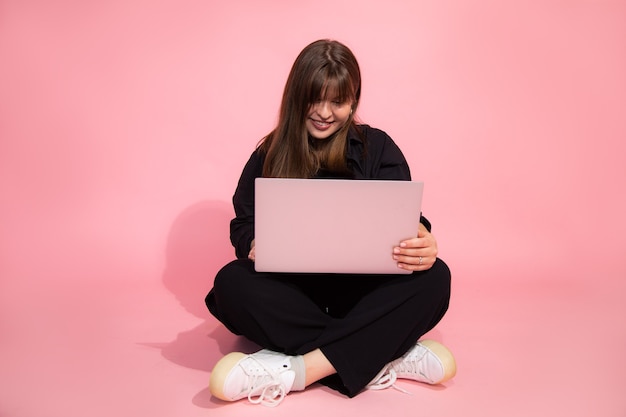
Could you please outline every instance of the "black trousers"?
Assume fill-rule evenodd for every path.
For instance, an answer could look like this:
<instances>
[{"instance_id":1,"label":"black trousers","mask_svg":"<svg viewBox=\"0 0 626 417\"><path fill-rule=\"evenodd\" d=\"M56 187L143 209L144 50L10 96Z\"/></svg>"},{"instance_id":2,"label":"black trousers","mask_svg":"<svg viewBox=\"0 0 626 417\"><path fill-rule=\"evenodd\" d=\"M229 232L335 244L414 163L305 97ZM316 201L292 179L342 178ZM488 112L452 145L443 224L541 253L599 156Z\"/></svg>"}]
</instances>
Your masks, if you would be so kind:
<instances>
[{"instance_id":1,"label":"black trousers","mask_svg":"<svg viewBox=\"0 0 626 417\"><path fill-rule=\"evenodd\" d=\"M218 272L212 289L205 300L210 312L232 332L245 337L265 348L291 355L301 355L319 347L338 373L319 382L352 397L359 393L387 363L401 356L440 321L447 310L450 297L450 270L439 258L430 270L406 275L285 274L255 272L252 260L238 259L228 264Z\"/></svg>"}]
</instances>

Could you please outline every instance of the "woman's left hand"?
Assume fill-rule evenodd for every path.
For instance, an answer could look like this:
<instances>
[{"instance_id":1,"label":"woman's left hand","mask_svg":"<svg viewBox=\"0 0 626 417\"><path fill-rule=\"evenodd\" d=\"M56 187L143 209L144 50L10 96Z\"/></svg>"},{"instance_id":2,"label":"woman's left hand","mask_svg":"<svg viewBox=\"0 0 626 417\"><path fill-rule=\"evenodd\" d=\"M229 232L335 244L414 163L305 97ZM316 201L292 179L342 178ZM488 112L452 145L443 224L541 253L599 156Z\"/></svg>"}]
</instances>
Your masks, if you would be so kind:
<instances>
[{"instance_id":1,"label":"woman's left hand","mask_svg":"<svg viewBox=\"0 0 626 417\"><path fill-rule=\"evenodd\" d=\"M435 262L438 252L437 243L433 235L428 231L424 225L420 223L417 237L403 241L398 246L393 249L393 259L397 261L399 268L411 271L424 271L430 269Z\"/></svg>"}]
</instances>

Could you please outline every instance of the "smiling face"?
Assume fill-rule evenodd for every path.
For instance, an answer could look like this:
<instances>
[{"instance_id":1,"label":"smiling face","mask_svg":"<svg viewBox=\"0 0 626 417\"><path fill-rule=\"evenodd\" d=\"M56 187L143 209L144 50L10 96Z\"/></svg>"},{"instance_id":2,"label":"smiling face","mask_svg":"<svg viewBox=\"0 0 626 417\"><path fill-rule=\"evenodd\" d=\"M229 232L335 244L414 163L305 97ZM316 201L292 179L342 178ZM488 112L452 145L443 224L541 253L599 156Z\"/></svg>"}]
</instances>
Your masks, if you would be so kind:
<instances>
[{"instance_id":1,"label":"smiling face","mask_svg":"<svg viewBox=\"0 0 626 417\"><path fill-rule=\"evenodd\" d=\"M350 175L346 154L350 127L354 124L361 93L361 79L359 67L355 57L345 45L333 40L322 39L307 45L297 57L289 73L283 93L277 126L263 141L262 145L267 154L263 169L263 176L270 177L299 178L310 178L316 176L320 169L340 175Z\"/></svg>"},{"instance_id":2,"label":"smiling face","mask_svg":"<svg viewBox=\"0 0 626 417\"><path fill-rule=\"evenodd\" d=\"M326 93L324 97L312 103L307 114L306 127L309 134L312 138L322 140L330 137L341 129L349 121L352 111L352 101L340 98L335 94L330 94Z\"/></svg>"}]
</instances>

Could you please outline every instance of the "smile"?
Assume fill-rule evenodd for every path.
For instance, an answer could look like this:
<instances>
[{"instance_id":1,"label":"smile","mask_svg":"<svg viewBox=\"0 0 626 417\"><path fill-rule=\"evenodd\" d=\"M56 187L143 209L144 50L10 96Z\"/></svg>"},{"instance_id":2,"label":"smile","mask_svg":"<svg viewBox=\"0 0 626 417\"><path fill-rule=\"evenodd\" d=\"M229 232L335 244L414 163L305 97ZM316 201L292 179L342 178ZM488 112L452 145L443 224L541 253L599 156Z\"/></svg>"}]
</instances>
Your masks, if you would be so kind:
<instances>
[{"instance_id":1,"label":"smile","mask_svg":"<svg viewBox=\"0 0 626 417\"><path fill-rule=\"evenodd\" d=\"M316 128L320 130L324 130L328 128L332 125L333 122L327 122L319 121L314 119L310 119L315 128Z\"/></svg>"}]
</instances>

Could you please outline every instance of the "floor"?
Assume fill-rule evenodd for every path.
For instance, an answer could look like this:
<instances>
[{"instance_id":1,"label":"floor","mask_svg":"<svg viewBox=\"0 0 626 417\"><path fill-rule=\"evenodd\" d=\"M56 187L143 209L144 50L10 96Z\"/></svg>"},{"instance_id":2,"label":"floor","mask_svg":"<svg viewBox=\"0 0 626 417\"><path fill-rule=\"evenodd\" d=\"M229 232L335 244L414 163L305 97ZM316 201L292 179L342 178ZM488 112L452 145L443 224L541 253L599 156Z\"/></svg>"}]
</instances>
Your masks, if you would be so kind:
<instances>
[{"instance_id":1,"label":"floor","mask_svg":"<svg viewBox=\"0 0 626 417\"><path fill-rule=\"evenodd\" d=\"M626 30L624 1L465 2L461 0L368 2L152 1L135 0L89 1L1 1L0 7L0 417L74 417L317 416L548 417L626 417L626 201L624 197L626 141ZM366 86L358 114L366 123L388 130L406 154L415 178L428 183L424 211L435 226L442 257L454 273L450 311L428 336L449 345L458 362L458 375L444 386L434 387L403 381L398 384L410 395L396 390L368 391L350 400L320 385L289 396L274 410L242 401L228 404L211 398L207 387L212 367L221 356L233 350L254 351L257 347L230 334L207 313L202 301L218 268L233 257L228 237L232 193L249 153L272 127L289 65L304 45L323 36L346 41L358 55Z\"/></svg>"},{"instance_id":2,"label":"floor","mask_svg":"<svg viewBox=\"0 0 626 417\"><path fill-rule=\"evenodd\" d=\"M303 393L291 393L276 410L252 405L246 402L224 403L211 397L207 388L211 366L224 354L233 350L254 351L256 346L234 336L203 311L202 296L211 284L203 275L211 267L187 255L187 265L200 269L185 269L184 262L175 263L170 250L169 262L138 265L119 255L117 262L105 256L84 256L68 264L53 259L5 263L5 270L21 280L2 281L0 363L1 374L0 417L203 416L292 415L296 412L307 415L343 416L347 413L450 416L626 416L623 376L626 370L626 329L624 325L626 306L622 301L626 286L623 280L610 279L611 285L599 286L597 278L586 280L562 270L569 280L558 283L550 269L535 268L533 281L526 280L524 268L496 267L490 270L452 264L454 283L452 305L446 317L428 336L446 343L458 360L458 375L444 386L434 387L403 381L399 385L411 394L393 390L365 392L351 400L317 384ZM623 263L596 270L598 276L626 276Z\"/></svg>"}]
</instances>

